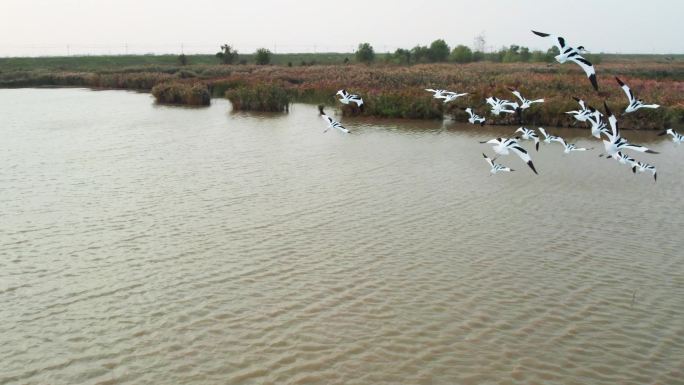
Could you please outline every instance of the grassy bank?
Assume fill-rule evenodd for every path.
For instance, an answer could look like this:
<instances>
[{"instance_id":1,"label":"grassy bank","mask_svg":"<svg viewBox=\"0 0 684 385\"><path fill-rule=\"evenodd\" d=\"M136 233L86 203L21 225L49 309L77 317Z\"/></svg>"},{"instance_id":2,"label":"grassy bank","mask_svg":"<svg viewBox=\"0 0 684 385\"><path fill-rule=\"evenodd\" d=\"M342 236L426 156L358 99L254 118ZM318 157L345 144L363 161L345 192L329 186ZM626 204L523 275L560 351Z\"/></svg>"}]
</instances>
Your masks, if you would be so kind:
<instances>
[{"instance_id":1,"label":"grassy bank","mask_svg":"<svg viewBox=\"0 0 684 385\"><path fill-rule=\"evenodd\" d=\"M190 56L190 65L181 66L172 62L177 57L169 56L139 56L70 58L0 59L0 87L73 86L151 91L157 85L156 96L160 102L173 103L203 104L207 95L229 98L236 109L249 109L285 111L290 102L320 103L339 106L334 96L341 87L363 96L366 106L363 112L345 107L343 113L382 117L430 119L452 116L459 120L466 120L460 107L472 106L492 124L514 124L510 117L491 117L484 103L486 96L514 99L507 87L517 87L528 99L545 98L546 102L526 111L526 124L564 126L574 123L562 112L577 108L571 96L579 96L598 108L606 100L616 110L625 109L626 98L614 80L615 74L627 82L641 99L664 106L657 110L644 110L621 117L622 127L638 129L659 129L665 126L679 127L684 121L684 61L681 57L637 56L606 56L597 67L600 93L594 92L578 66L538 63L502 63L480 62L465 64L425 64L412 66L344 64L326 65L217 65L215 57L208 55ZM470 94L446 106L432 98L423 88L445 88ZM328 58L341 64L346 54L329 54ZM311 60L324 60L320 55L307 54ZM195 96L190 89L203 90Z\"/></svg>"}]
</instances>

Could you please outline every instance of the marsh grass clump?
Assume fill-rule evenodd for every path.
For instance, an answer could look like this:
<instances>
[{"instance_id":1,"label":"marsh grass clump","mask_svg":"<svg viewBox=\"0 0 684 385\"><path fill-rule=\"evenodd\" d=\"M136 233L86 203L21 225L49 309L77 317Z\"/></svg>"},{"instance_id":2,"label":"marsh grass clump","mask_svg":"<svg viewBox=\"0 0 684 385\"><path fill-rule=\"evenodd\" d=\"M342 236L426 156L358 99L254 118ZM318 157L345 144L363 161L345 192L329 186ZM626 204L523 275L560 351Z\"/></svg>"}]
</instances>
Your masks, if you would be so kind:
<instances>
[{"instance_id":1,"label":"marsh grass clump","mask_svg":"<svg viewBox=\"0 0 684 385\"><path fill-rule=\"evenodd\" d=\"M206 106L210 104L210 95L207 85L200 83L192 83L192 84L176 82L169 82L165 83L159 84L152 88L152 93L158 103L167 104L187 105L192 106Z\"/></svg>"},{"instance_id":2,"label":"marsh grass clump","mask_svg":"<svg viewBox=\"0 0 684 385\"><path fill-rule=\"evenodd\" d=\"M290 94L285 88L280 85L274 84L259 84L252 86L243 86L226 91L225 96L231 103L235 111L253 111L276 112L288 112L291 101Z\"/></svg>"}]
</instances>

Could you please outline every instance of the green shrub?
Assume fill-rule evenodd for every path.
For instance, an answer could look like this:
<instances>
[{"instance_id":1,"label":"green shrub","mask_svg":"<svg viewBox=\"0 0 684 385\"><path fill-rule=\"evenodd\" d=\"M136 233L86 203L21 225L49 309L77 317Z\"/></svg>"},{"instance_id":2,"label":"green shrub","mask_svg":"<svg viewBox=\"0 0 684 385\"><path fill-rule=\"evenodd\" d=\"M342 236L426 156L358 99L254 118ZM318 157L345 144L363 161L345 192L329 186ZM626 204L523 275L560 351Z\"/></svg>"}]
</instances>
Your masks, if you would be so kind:
<instances>
[{"instance_id":1,"label":"green shrub","mask_svg":"<svg viewBox=\"0 0 684 385\"><path fill-rule=\"evenodd\" d=\"M290 97L289 93L282 86L274 84L261 84L251 87L247 87L243 86L235 89L228 90L224 96L232 103L233 110L240 111L257 111L280 112L285 112L289 111Z\"/></svg>"},{"instance_id":2,"label":"green shrub","mask_svg":"<svg viewBox=\"0 0 684 385\"><path fill-rule=\"evenodd\" d=\"M375 60L375 53L373 47L368 43L360 43L355 54L357 62L369 64Z\"/></svg>"},{"instance_id":3,"label":"green shrub","mask_svg":"<svg viewBox=\"0 0 684 385\"><path fill-rule=\"evenodd\" d=\"M210 104L210 94L206 85L201 83L196 83L192 84L175 82L167 82L154 86L152 89L152 93L158 103L167 104L173 104L199 106L205 106Z\"/></svg>"}]
</instances>

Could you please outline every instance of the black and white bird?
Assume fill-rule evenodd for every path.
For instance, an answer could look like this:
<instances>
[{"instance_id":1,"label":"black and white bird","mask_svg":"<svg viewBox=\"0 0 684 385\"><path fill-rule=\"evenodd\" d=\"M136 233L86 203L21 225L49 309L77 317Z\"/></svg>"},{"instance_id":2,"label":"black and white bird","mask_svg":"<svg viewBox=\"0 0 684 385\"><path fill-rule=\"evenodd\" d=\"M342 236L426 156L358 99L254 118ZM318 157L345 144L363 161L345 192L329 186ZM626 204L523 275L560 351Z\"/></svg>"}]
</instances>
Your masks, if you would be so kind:
<instances>
[{"instance_id":1,"label":"black and white bird","mask_svg":"<svg viewBox=\"0 0 684 385\"><path fill-rule=\"evenodd\" d=\"M469 107L470 108L465 108L464 111L469 114L469 117L468 122L472 124L480 124L482 127L485 123L485 118L478 115L474 113L474 111Z\"/></svg>"},{"instance_id":2,"label":"black and white bird","mask_svg":"<svg viewBox=\"0 0 684 385\"><path fill-rule=\"evenodd\" d=\"M639 173L643 172L648 171L652 172L654 179L654 181L657 181L657 171L655 166L645 163L638 161L637 162L633 162L632 170L635 175L638 171Z\"/></svg>"},{"instance_id":3,"label":"black and white bird","mask_svg":"<svg viewBox=\"0 0 684 385\"><path fill-rule=\"evenodd\" d=\"M593 112L587 117L587 121L591 124L591 132L592 136L600 139L601 134L608 135L610 131L607 125L602 118L603 114L596 110L590 107Z\"/></svg>"},{"instance_id":4,"label":"black and white bird","mask_svg":"<svg viewBox=\"0 0 684 385\"><path fill-rule=\"evenodd\" d=\"M623 82L617 77L614 77L625 93L629 101L629 104L624 113L629 113L634 112L641 108L645 108L656 109L660 107L658 104L644 104L642 100L636 98L630 88Z\"/></svg>"},{"instance_id":5,"label":"black and white bird","mask_svg":"<svg viewBox=\"0 0 684 385\"><path fill-rule=\"evenodd\" d=\"M594 89L598 91L598 85L595 70L592 64L581 55L586 51L582 45L575 48L568 45L563 37L553 35L532 30L532 32L541 37L550 37L554 39L558 48L559 48L560 54L554 57L558 62L562 64L568 61L574 62L581 67L589 79Z\"/></svg>"},{"instance_id":6,"label":"black and white bird","mask_svg":"<svg viewBox=\"0 0 684 385\"><path fill-rule=\"evenodd\" d=\"M566 114L571 114L578 121L582 122L586 122L589 118L591 114L591 110L587 106L583 100L576 97L573 97L574 100L578 102L580 106L580 110L567 111Z\"/></svg>"},{"instance_id":7,"label":"black and white bird","mask_svg":"<svg viewBox=\"0 0 684 385\"><path fill-rule=\"evenodd\" d=\"M532 170L536 175L537 172L528 153L525 149L521 147L516 138L496 138L483 142L479 142L485 144L492 144L495 146L493 148L496 153L500 155L508 155L512 152L519 156Z\"/></svg>"},{"instance_id":8,"label":"black and white bird","mask_svg":"<svg viewBox=\"0 0 684 385\"><path fill-rule=\"evenodd\" d=\"M502 112L504 113L515 114L518 107L517 103L502 99L499 99L495 97L490 97L485 100L491 107L491 113L498 116Z\"/></svg>"},{"instance_id":9,"label":"black and white bird","mask_svg":"<svg viewBox=\"0 0 684 385\"><path fill-rule=\"evenodd\" d=\"M344 89L337 91L336 95L338 95L342 98L338 100L344 104L346 104L355 103L362 111L364 103L363 100L360 96L355 94L351 94Z\"/></svg>"},{"instance_id":10,"label":"black and white bird","mask_svg":"<svg viewBox=\"0 0 684 385\"><path fill-rule=\"evenodd\" d=\"M443 94L444 96L444 104L450 103L458 98L469 94L467 93L460 93L448 91Z\"/></svg>"},{"instance_id":11,"label":"black and white bird","mask_svg":"<svg viewBox=\"0 0 684 385\"><path fill-rule=\"evenodd\" d=\"M500 164L498 164L494 162L497 158L491 159L488 157L484 153L482 154L486 161L490 166L491 167L490 172L490 176L495 174L499 172L507 172L516 171Z\"/></svg>"},{"instance_id":12,"label":"black and white bird","mask_svg":"<svg viewBox=\"0 0 684 385\"><path fill-rule=\"evenodd\" d=\"M564 154L570 154L571 152L580 151L586 151L591 149L584 148L580 147L578 147L574 144L570 143L566 143L566 142L563 138L559 138L559 142L563 145L564 149Z\"/></svg>"},{"instance_id":13,"label":"black and white bird","mask_svg":"<svg viewBox=\"0 0 684 385\"><path fill-rule=\"evenodd\" d=\"M523 110L530 108L532 104L537 103L543 103L544 99L529 100L522 96L520 92L519 91L512 88L508 88L520 101L519 107L522 111Z\"/></svg>"},{"instance_id":14,"label":"black and white bird","mask_svg":"<svg viewBox=\"0 0 684 385\"><path fill-rule=\"evenodd\" d=\"M672 140L675 144L679 144L683 142L684 142L684 135L682 135L670 128L658 134L660 136L662 136L668 134L672 136Z\"/></svg>"},{"instance_id":15,"label":"black and white bird","mask_svg":"<svg viewBox=\"0 0 684 385\"><path fill-rule=\"evenodd\" d=\"M552 143L553 142L558 142L562 144L564 144L564 140L560 137L553 135L549 135L544 128L540 127L539 128L540 131L544 137L544 142L548 144Z\"/></svg>"},{"instance_id":16,"label":"black and white bird","mask_svg":"<svg viewBox=\"0 0 684 385\"><path fill-rule=\"evenodd\" d=\"M606 134L608 140L602 140L605 148L605 153L610 156L616 156L617 153L625 149L641 152L656 154L658 153L651 150L646 147L629 143L625 138L621 137L621 135L616 117L613 115L606 102L604 102L605 109L611 129L609 133Z\"/></svg>"},{"instance_id":17,"label":"black and white bird","mask_svg":"<svg viewBox=\"0 0 684 385\"><path fill-rule=\"evenodd\" d=\"M624 153L620 152L618 152L613 155L607 155L606 158L609 159L615 159L619 164L626 165L631 165L636 162L636 160L628 155ZM604 154L602 154L598 156L600 157Z\"/></svg>"},{"instance_id":18,"label":"black and white bird","mask_svg":"<svg viewBox=\"0 0 684 385\"><path fill-rule=\"evenodd\" d=\"M327 128L322 132L326 133L330 128L334 128L339 130L342 132L349 134L351 132L340 123L336 121L323 112L324 107L323 105L319 105L319 111L322 118L328 124Z\"/></svg>"},{"instance_id":19,"label":"black and white bird","mask_svg":"<svg viewBox=\"0 0 684 385\"><path fill-rule=\"evenodd\" d=\"M514 132L518 132L522 133L521 138L525 140L533 140L535 143L535 147L538 152L539 148L539 138L535 131L533 129L529 129L524 127L520 127Z\"/></svg>"}]
</instances>

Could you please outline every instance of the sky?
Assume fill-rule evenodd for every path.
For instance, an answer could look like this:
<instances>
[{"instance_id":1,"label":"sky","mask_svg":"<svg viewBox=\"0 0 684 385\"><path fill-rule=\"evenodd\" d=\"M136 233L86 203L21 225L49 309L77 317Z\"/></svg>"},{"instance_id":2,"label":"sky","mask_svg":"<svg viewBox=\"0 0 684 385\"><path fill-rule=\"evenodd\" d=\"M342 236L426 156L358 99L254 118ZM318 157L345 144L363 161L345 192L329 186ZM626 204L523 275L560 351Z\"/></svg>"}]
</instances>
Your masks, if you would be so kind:
<instances>
[{"instance_id":1,"label":"sky","mask_svg":"<svg viewBox=\"0 0 684 385\"><path fill-rule=\"evenodd\" d=\"M630 0L543 0L435 0L431 1L377 0L355 1L303 0L298 1L256 0L243 1L221 0L2 0L0 6L0 56L38 56L49 55L151 53L216 53L220 44L229 43L245 54L264 47L276 52L352 52L360 42L369 42L379 53L428 44L441 37L452 47L459 44L473 46L474 37L484 33L488 50L514 44L547 50L553 42L531 34L531 29L563 36L573 45L582 45L591 52L646 53L684 53L684 0L651 0L647 2Z\"/></svg>"}]
</instances>

